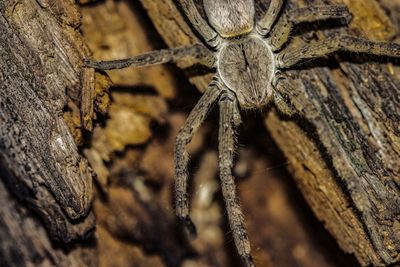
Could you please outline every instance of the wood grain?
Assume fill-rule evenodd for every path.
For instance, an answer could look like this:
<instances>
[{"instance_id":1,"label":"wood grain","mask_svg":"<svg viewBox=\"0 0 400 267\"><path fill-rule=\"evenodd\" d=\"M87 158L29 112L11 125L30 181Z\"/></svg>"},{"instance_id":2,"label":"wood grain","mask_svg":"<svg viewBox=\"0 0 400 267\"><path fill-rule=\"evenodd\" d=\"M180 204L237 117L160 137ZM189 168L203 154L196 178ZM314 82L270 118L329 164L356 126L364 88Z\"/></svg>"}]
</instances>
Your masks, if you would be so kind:
<instances>
[{"instance_id":1,"label":"wood grain","mask_svg":"<svg viewBox=\"0 0 400 267\"><path fill-rule=\"evenodd\" d=\"M62 112L69 98L79 101L81 85L81 58L89 53L76 29L80 22L79 12L71 1L54 5L45 1L10 1L0 2L0 80L1 84L0 99L0 163L1 177L12 193L16 195L21 202L35 211L45 223L51 238L67 242L84 236L94 228L94 217L90 211L92 196L92 174L85 159L80 156L75 141L64 120ZM67 92L71 97L67 98Z\"/></svg>"}]
</instances>

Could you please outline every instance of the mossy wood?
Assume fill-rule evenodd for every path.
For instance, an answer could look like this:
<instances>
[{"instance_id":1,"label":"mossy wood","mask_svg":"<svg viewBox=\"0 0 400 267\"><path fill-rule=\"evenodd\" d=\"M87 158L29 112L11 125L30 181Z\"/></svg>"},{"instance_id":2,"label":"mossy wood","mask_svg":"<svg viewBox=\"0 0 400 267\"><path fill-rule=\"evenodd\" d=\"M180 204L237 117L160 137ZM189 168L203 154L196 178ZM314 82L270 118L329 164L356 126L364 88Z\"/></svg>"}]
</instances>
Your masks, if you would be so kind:
<instances>
[{"instance_id":1,"label":"mossy wood","mask_svg":"<svg viewBox=\"0 0 400 267\"><path fill-rule=\"evenodd\" d=\"M265 114L265 123L275 140L290 162L289 167L306 199L316 214L344 250L355 255L362 265L370 264L383 266L398 263L400 259L400 192L399 188L400 166L399 160L400 148L400 101L399 69L390 64L363 63L371 59L362 58L356 65L350 61L356 59L353 55L344 55L339 58L331 58L301 71L295 70L291 71L292 78L301 80L301 84L293 92L287 92L287 96L302 115L293 119L283 118L273 111ZM374 40L393 40L396 36L398 29L394 26L397 21L391 21L389 7L374 0L361 1L345 0L340 1L292 1L286 6L286 10L307 4L337 4L341 2L347 5L354 16L349 28L340 28L342 32L348 32ZM173 0L141 0L157 29L169 47L176 47L199 42L185 19L180 14ZM191 81L202 91L208 83L209 76L192 77ZM268 8L269 0L256 1L258 17ZM309 41L327 33L319 31L316 35L306 34ZM179 65L184 69L194 62L186 62ZM295 45L302 41L293 36ZM324 67L317 67L322 62Z\"/></svg>"}]
</instances>

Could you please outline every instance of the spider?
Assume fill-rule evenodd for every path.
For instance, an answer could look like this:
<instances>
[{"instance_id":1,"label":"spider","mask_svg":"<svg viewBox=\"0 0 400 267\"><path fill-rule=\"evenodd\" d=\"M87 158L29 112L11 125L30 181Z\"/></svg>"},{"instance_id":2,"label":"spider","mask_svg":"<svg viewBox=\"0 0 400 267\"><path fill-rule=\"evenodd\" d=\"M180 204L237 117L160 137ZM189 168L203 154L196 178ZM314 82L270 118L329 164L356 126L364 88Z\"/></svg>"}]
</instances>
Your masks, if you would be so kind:
<instances>
[{"instance_id":1,"label":"spider","mask_svg":"<svg viewBox=\"0 0 400 267\"><path fill-rule=\"evenodd\" d=\"M246 266L255 266L250 249L250 243L245 228L244 217L239 204L232 172L235 142L234 133L236 128L241 122L240 109L260 109L272 101L279 110L291 116L295 112L280 93L283 87L290 88L290 84L286 81L284 71L302 62L332 54L339 51L356 52L379 56L400 58L400 45L383 42L375 42L347 35L333 34L322 40L293 49L285 46L295 25L299 23L336 19L349 22L352 16L345 5L326 5L298 8L280 16L284 0L271 0L269 7L260 20L255 21L255 9L254 0L202 0L207 19L200 14L193 0L177 0L182 12L203 42L192 46L154 51L127 59L110 61L101 61L87 60L86 66L104 70L123 68L130 66L138 67L177 61L185 57L208 58L209 66L215 70L215 75L201 98L192 111L177 137L175 147L175 198L176 216L195 234L195 227L189 215L188 174L187 169L189 157L185 147L205 119L213 104L218 101L220 111L219 134L219 166L222 192L235 245Z\"/></svg>"}]
</instances>

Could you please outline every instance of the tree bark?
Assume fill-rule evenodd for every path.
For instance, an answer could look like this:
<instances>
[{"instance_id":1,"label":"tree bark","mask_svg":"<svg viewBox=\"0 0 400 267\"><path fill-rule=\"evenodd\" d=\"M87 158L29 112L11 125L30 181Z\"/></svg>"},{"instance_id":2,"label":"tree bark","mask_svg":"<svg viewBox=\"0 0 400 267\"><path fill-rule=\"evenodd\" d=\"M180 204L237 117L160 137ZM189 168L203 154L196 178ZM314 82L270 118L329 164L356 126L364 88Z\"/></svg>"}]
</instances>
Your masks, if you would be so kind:
<instances>
[{"instance_id":1,"label":"tree bark","mask_svg":"<svg viewBox=\"0 0 400 267\"><path fill-rule=\"evenodd\" d=\"M324 221L326 227L333 235L344 251L354 253L362 265L388 265L400 262L399 210L400 202L399 179L400 175L399 150L400 139L399 124L400 105L399 69L390 64L378 64L374 63L354 64L347 61L348 57L342 56L335 67L316 67L290 72L290 77L301 82L293 92L285 92L300 114L299 118L292 120L282 117L274 111L266 114L265 122L275 141L291 163L289 169L294 176L304 196L319 219ZM374 0L362 1L346 0L342 2L349 7L354 16L349 32L355 35L361 35L374 40L393 40L398 30L388 16L394 5L399 6L400 2L390 1L391 8ZM157 1L141 0L159 32L170 48L199 42L190 27L182 17L172 0ZM196 77L191 80L202 91L209 81L209 77ZM269 1L257 1L257 13L258 17L268 7ZM286 10L305 3L303 1L291 1ZM318 0L307 4L321 4ZM322 37L325 32L318 32L318 36ZM185 69L188 63L179 65ZM325 5L334 2L324 1ZM306 38L312 39L309 33ZM330 58L332 64L336 61Z\"/></svg>"},{"instance_id":2,"label":"tree bark","mask_svg":"<svg viewBox=\"0 0 400 267\"><path fill-rule=\"evenodd\" d=\"M212 148L213 126L207 123L194 140L190 152L202 162L194 175L192 213L199 230L198 238L187 243L178 233L171 206L173 175L172 153L175 136L188 111L190 97L178 88L188 86L179 72L168 67L153 67L149 70L125 70L108 73L117 86L112 93L113 105L101 123L93 123L97 115L107 113L109 102L107 91L110 83L106 75L82 67L82 59L91 55L80 33L81 16L75 1L4 0L0 2L0 202L0 266L126 266L133 263L142 266L174 266L187 263L193 266L238 266L227 228L223 228L223 206L218 206L218 185L215 179L217 155L207 150ZM346 252L353 253L361 264L385 266L399 263L399 178L400 174L399 153L399 69L389 64L351 64L345 55L325 61L330 67L309 66L306 70L292 70L289 77L301 81L295 91L286 93L301 116L286 118L272 110L263 117L271 135L288 160L288 167L309 205ZM273 172L265 156L255 156L260 150L269 151L264 146L240 150L237 166L246 165L251 178L239 185L254 253L260 266L352 266L356 265L325 240L316 222L305 218L301 197L288 187L282 174ZM138 30L151 31L150 22L139 21L137 12L130 12L139 4L109 0L82 7L83 19L82 31L97 59L116 59L162 47L161 43ZM397 33L399 1L345 0L354 16L350 29L351 33L381 40L393 40ZM172 0L141 0L156 28L170 48L199 42ZM210 76L193 76L193 61L179 63L200 91L207 86ZM85 144L85 154L96 173L99 190L92 190L92 172L75 144ZM265 133L251 130L250 138L270 142ZM267 9L269 0L259 0L257 4L257 16ZM185 110L176 111L167 100L183 101ZM291 1L286 8L302 5L304 1ZM98 221L95 238L91 234L94 228L94 213ZM304 32L308 41L315 37L308 31ZM153 87L157 94L142 93ZM95 193L94 212L90 208ZM295 35L292 40L296 43L302 41ZM321 3L316 1L307 1L307 5ZM316 33L321 38L325 31Z\"/></svg>"},{"instance_id":3,"label":"tree bark","mask_svg":"<svg viewBox=\"0 0 400 267\"><path fill-rule=\"evenodd\" d=\"M89 54L77 30L80 22L79 12L73 2L22 1L6 0L0 2L0 147L0 173L1 177L0 192L2 206L0 216L2 221L0 262L2 266L33 266L40 265L74 266L91 265L84 260L93 256L94 249L86 249L82 246L77 249L64 250L51 245L51 241L69 242L85 237L94 229L94 216L90 210L92 198L92 174L85 159L80 156L74 139L68 128L62 112L68 101L79 103L82 84L81 59Z\"/></svg>"}]
</instances>

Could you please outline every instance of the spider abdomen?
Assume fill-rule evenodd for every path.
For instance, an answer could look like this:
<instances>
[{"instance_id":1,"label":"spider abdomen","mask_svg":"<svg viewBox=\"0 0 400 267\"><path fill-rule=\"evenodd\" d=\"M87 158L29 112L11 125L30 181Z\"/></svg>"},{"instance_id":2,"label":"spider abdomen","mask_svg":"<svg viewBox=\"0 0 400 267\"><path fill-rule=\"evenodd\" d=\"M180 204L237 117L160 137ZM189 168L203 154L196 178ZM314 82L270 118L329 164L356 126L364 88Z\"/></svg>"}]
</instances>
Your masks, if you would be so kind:
<instances>
[{"instance_id":1,"label":"spider abdomen","mask_svg":"<svg viewBox=\"0 0 400 267\"><path fill-rule=\"evenodd\" d=\"M270 85L275 71L275 64L273 54L268 44L260 38L251 35L241 41L232 41L223 45L218 56L218 68L219 76L228 88L235 92L241 107L247 109L259 108L265 105L269 100L272 93Z\"/></svg>"},{"instance_id":2,"label":"spider abdomen","mask_svg":"<svg viewBox=\"0 0 400 267\"><path fill-rule=\"evenodd\" d=\"M216 31L224 38L237 36L251 32L254 26L254 12L255 14L254 1L252 0L204 0L204 8L208 18L209 22Z\"/></svg>"}]
</instances>

